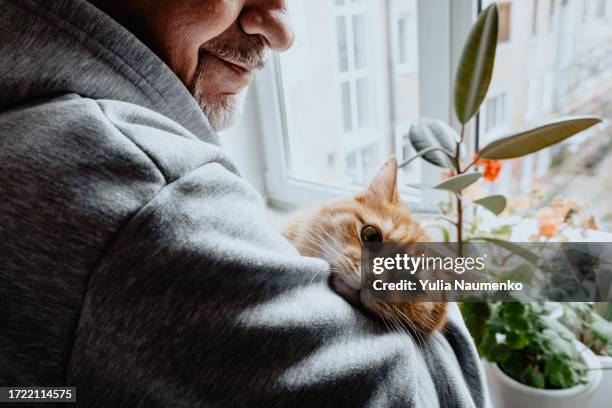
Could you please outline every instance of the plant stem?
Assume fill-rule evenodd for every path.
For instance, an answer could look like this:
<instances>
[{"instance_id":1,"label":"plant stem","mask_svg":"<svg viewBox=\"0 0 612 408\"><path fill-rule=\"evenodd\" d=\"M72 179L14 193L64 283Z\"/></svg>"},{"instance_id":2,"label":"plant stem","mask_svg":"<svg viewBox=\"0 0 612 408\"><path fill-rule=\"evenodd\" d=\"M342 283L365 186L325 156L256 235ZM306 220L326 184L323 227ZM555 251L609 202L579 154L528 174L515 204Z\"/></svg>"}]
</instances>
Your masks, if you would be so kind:
<instances>
[{"instance_id":1,"label":"plant stem","mask_svg":"<svg viewBox=\"0 0 612 408\"><path fill-rule=\"evenodd\" d=\"M462 198L460 193L456 193L457 216L456 228L457 230L457 241L460 246L463 242L463 215Z\"/></svg>"},{"instance_id":2,"label":"plant stem","mask_svg":"<svg viewBox=\"0 0 612 408\"><path fill-rule=\"evenodd\" d=\"M427 148L420 151L415 155L409 158L402 162L398 165L398 169L408 165L410 163L418 158L423 156L431 152L438 151L442 152L447 155L450 159L454 159L454 157L452 153L448 150L441 147L430 147L432 148Z\"/></svg>"},{"instance_id":3,"label":"plant stem","mask_svg":"<svg viewBox=\"0 0 612 408\"><path fill-rule=\"evenodd\" d=\"M456 195L457 217L456 227L457 233L457 241L460 247L461 252L461 246L463 243L463 214L462 195L459 191ZM460 138L457 144L455 154L455 164L457 171L458 176L459 175L465 172L461 170L461 149L464 138L465 132L465 125L461 124Z\"/></svg>"},{"instance_id":4,"label":"plant stem","mask_svg":"<svg viewBox=\"0 0 612 408\"><path fill-rule=\"evenodd\" d=\"M445 216L438 216L437 218L448 222L453 225L456 226L456 222L449 218Z\"/></svg>"}]
</instances>

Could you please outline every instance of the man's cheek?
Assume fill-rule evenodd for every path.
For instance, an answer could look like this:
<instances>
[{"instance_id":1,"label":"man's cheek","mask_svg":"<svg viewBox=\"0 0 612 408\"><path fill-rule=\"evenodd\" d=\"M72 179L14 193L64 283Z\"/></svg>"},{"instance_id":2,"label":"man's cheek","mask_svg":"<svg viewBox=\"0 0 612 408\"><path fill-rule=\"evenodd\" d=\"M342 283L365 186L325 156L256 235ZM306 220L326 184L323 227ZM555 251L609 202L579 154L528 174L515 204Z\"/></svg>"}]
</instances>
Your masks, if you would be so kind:
<instances>
[{"instance_id":1,"label":"man's cheek","mask_svg":"<svg viewBox=\"0 0 612 408\"><path fill-rule=\"evenodd\" d=\"M185 9L190 11L194 24L194 29L197 30L197 35L199 39L199 46L210 40L218 36L229 28L233 23L237 21L244 6L246 0L191 0L189 8Z\"/></svg>"}]
</instances>

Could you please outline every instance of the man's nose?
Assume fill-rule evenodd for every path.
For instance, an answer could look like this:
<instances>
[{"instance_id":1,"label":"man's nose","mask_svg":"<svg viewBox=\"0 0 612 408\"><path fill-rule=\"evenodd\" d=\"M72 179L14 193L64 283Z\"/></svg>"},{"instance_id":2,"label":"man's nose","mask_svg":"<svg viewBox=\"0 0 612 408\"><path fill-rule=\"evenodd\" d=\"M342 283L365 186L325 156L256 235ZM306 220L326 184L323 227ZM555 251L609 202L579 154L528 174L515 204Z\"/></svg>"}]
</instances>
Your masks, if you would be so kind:
<instances>
[{"instance_id":1,"label":"man's nose","mask_svg":"<svg viewBox=\"0 0 612 408\"><path fill-rule=\"evenodd\" d=\"M240 17L240 24L244 32L251 35L260 35L264 38L271 49L275 51L283 51L288 49L294 43L294 35L285 0L253 0L246 3Z\"/></svg>"}]
</instances>

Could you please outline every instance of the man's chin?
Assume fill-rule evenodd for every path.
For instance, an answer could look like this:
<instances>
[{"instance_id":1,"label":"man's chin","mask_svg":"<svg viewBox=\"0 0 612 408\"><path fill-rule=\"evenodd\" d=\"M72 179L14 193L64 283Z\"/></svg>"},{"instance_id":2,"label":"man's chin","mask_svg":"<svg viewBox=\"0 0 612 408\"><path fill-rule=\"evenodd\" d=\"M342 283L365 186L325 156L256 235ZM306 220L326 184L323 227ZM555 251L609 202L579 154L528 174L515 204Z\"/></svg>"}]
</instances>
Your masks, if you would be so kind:
<instances>
[{"instance_id":1,"label":"man's chin","mask_svg":"<svg viewBox=\"0 0 612 408\"><path fill-rule=\"evenodd\" d=\"M214 102L208 101L202 101L200 104L211 125L215 131L221 131L235 124L238 120L242 112L245 98L246 96L246 90L245 90L237 94L225 94L218 98Z\"/></svg>"}]
</instances>

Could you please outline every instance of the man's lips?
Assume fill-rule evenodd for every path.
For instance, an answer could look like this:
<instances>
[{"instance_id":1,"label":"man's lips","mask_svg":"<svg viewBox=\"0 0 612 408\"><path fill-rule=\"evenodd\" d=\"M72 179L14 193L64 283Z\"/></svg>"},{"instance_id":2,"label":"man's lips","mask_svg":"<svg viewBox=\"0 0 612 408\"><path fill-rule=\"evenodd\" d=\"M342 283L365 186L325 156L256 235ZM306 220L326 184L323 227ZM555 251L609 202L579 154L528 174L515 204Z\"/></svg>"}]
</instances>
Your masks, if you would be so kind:
<instances>
[{"instance_id":1,"label":"man's lips","mask_svg":"<svg viewBox=\"0 0 612 408\"><path fill-rule=\"evenodd\" d=\"M208 56L216 60L216 63L212 63L211 69L215 69L214 65L220 65L227 68L225 76L227 77L226 84L229 89L227 89L221 93L228 95L238 94L243 89L248 86L252 78L252 70L243 65L239 65L238 62L229 60L212 53L208 53ZM221 66L217 66L216 70L222 70ZM219 71L220 74L222 71Z\"/></svg>"},{"instance_id":2,"label":"man's lips","mask_svg":"<svg viewBox=\"0 0 612 408\"><path fill-rule=\"evenodd\" d=\"M241 73L249 73L255 70L257 68L253 66L250 66L246 63L231 59L226 57L222 57L216 54L210 54L225 63L236 70Z\"/></svg>"}]
</instances>

